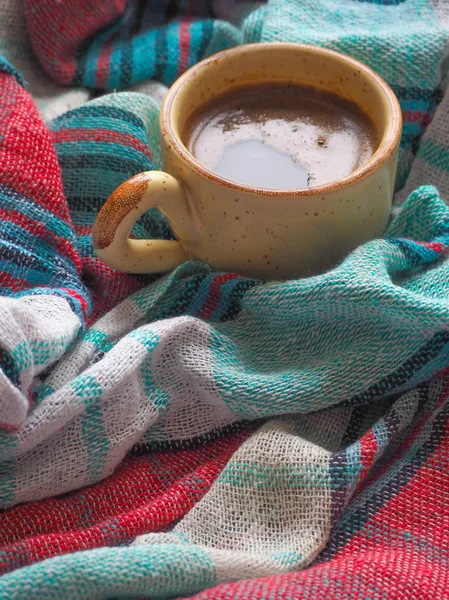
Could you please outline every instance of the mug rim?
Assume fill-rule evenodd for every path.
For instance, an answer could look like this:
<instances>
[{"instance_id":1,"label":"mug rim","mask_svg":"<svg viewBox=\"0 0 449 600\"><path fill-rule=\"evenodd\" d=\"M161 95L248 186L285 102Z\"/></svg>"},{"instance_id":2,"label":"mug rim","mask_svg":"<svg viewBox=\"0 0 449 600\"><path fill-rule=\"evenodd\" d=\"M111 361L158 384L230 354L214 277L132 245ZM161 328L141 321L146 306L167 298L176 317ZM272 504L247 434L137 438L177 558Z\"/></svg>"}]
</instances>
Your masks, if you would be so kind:
<instances>
[{"instance_id":1,"label":"mug rim","mask_svg":"<svg viewBox=\"0 0 449 600\"><path fill-rule=\"evenodd\" d=\"M183 73L173 84L167 93L162 105L160 114L161 132L180 157L186 163L195 171L215 183L232 188L237 191L268 196L308 196L335 191L360 181L383 165L388 158L392 155L399 143L402 131L402 114L398 99L391 88L382 77L365 64L345 54L326 48L293 42L262 42L260 43L244 44L219 52L204 59ZM391 114L391 120L384 132L381 143L369 160L347 175L324 184L302 188L263 188L241 183L228 179L209 169L196 159L186 148L174 131L172 126L171 119L173 103L179 90L196 72L226 56L256 51L269 48L278 49L299 49L313 52L325 57L333 57L344 61L354 68L363 72L377 83L382 93L387 100Z\"/></svg>"}]
</instances>

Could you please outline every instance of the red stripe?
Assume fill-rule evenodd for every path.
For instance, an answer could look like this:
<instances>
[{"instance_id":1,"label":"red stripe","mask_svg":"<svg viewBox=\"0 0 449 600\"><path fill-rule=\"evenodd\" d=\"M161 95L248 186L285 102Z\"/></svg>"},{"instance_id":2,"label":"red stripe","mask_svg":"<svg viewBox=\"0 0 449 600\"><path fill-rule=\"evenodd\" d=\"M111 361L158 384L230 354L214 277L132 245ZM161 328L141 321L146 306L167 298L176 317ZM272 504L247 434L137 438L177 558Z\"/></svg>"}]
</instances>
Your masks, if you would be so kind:
<instances>
[{"instance_id":1,"label":"red stripe","mask_svg":"<svg viewBox=\"0 0 449 600\"><path fill-rule=\"evenodd\" d=\"M0 423L0 429L2 429L10 431L15 431L19 429L21 427L22 423L21 423L17 425L12 425L4 423Z\"/></svg>"},{"instance_id":2,"label":"red stripe","mask_svg":"<svg viewBox=\"0 0 449 600\"><path fill-rule=\"evenodd\" d=\"M447 423L445 436L440 444L412 478L401 490L367 521L359 534L355 535L341 551L336 554L336 558L353 553L363 544L364 551L369 551L384 543L383 536L364 535L370 531L384 532L388 526L396 531L404 531L411 537L416 536L416 540L427 539L433 543L435 553L439 547L445 552L449 544L449 504L447 500L447 490L449 490L449 474L446 466L449 462L449 433Z\"/></svg>"},{"instance_id":3,"label":"red stripe","mask_svg":"<svg viewBox=\"0 0 449 600\"><path fill-rule=\"evenodd\" d=\"M203 319L207 320L213 313L217 308L220 301L221 295L221 288L223 284L240 276L236 274L222 274L224 275L219 275L214 278L210 286L206 301L203 307L198 316Z\"/></svg>"},{"instance_id":4,"label":"red stripe","mask_svg":"<svg viewBox=\"0 0 449 600\"><path fill-rule=\"evenodd\" d=\"M442 243L436 242L421 242L417 241L419 242L414 242L416 243L427 248L432 250L438 253L441 253L447 250L447 245Z\"/></svg>"},{"instance_id":5,"label":"red stripe","mask_svg":"<svg viewBox=\"0 0 449 600\"><path fill-rule=\"evenodd\" d=\"M88 305L86 299L77 292L74 290L70 288L60 288L74 298L78 300L80 303L84 318L85 317L86 317L88 309Z\"/></svg>"},{"instance_id":6,"label":"red stripe","mask_svg":"<svg viewBox=\"0 0 449 600\"><path fill-rule=\"evenodd\" d=\"M185 17L180 20L179 37L179 55L178 66L176 75L177 77L181 74L187 69L189 64L190 46L191 36L190 29L190 25L192 21L192 17Z\"/></svg>"},{"instance_id":7,"label":"red stripe","mask_svg":"<svg viewBox=\"0 0 449 600\"><path fill-rule=\"evenodd\" d=\"M25 280L11 275L4 271L2 271L0 275L0 283L1 287L8 288L15 292L19 292L26 289L30 288L32 285Z\"/></svg>"},{"instance_id":8,"label":"red stripe","mask_svg":"<svg viewBox=\"0 0 449 600\"><path fill-rule=\"evenodd\" d=\"M367 521L360 524L360 529L336 555L333 559L298 572L220 585L191 598L195 600L221 600L225 598L243 598L250 600L261 598L304 598L313 596L316 600L326 600L330 598L387 598L391 600L413 599L430 600L448 597L449 579L447 552L449 545L449 505L447 491L449 487L449 429L446 423L445 437L423 465L406 486L396 491L396 495L372 515L373 508L368 505ZM394 455L385 465L384 471L399 463L401 457ZM346 520L340 530L344 532L346 527L352 527L354 522L349 511ZM429 419L427 414L426 419L413 434L414 439L421 432L421 426ZM438 404L446 401L448 391L447 386ZM376 503L383 496L380 488L376 493ZM432 407L431 416L439 413L437 407ZM371 476L369 483L374 483Z\"/></svg>"},{"instance_id":9,"label":"red stripe","mask_svg":"<svg viewBox=\"0 0 449 600\"><path fill-rule=\"evenodd\" d=\"M102 49L99 56L97 64L96 73L96 86L99 88L105 88L107 83L108 78L110 69L110 63L113 49L113 45L112 40L108 40L108 41Z\"/></svg>"},{"instance_id":10,"label":"red stripe","mask_svg":"<svg viewBox=\"0 0 449 600\"><path fill-rule=\"evenodd\" d=\"M431 379L436 379L439 377L446 378L444 379L449 378L449 367L445 367L436 373Z\"/></svg>"},{"instance_id":11,"label":"red stripe","mask_svg":"<svg viewBox=\"0 0 449 600\"><path fill-rule=\"evenodd\" d=\"M425 127L429 125L432 119L429 113L420 111L409 111L403 111L403 117L405 121L412 123L417 123Z\"/></svg>"},{"instance_id":12,"label":"red stripe","mask_svg":"<svg viewBox=\"0 0 449 600\"><path fill-rule=\"evenodd\" d=\"M131 147L145 154L152 160L152 155L148 146L144 143L134 136L121 132L103 129L75 129L69 128L52 132L53 143L76 142L84 141L89 142L105 142L123 145Z\"/></svg>"},{"instance_id":13,"label":"red stripe","mask_svg":"<svg viewBox=\"0 0 449 600\"><path fill-rule=\"evenodd\" d=\"M181 517L201 499L221 472L232 455L249 435L249 431L242 431L192 449L153 452L138 456L128 456L113 475L98 483L63 497L47 499L18 506L0 513L0 528L3 546L0 553L0 574L49 557L79 550L114 545L141 534L163 529Z\"/></svg>"},{"instance_id":14,"label":"red stripe","mask_svg":"<svg viewBox=\"0 0 449 600\"><path fill-rule=\"evenodd\" d=\"M380 542L375 551L366 551L361 540L358 547L341 558L307 568L301 572L296 572L223 584L206 590L197 595L188 596L189 600L223 600L238 599L251 600L272 599L281 600L314 598L312 600L341 600L346 599L359 600L387 598L391 600L447 600L448 578L448 571L444 562L431 562L426 556L410 548L394 547L394 542L388 541L383 547ZM177 600L187 600L184 595ZM423 545L427 542L423 536ZM375 529L378 539L380 534ZM388 528L384 526L381 532Z\"/></svg>"},{"instance_id":15,"label":"red stripe","mask_svg":"<svg viewBox=\"0 0 449 600\"><path fill-rule=\"evenodd\" d=\"M75 232L77 235L77 237L82 236L88 236L91 234L92 230L92 225L74 225Z\"/></svg>"},{"instance_id":16,"label":"red stripe","mask_svg":"<svg viewBox=\"0 0 449 600\"><path fill-rule=\"evenodd\" d=\"M417 439L432 416L446 400L449 394L449 368L440 371L443 377L447 372L448 376L444 383L444 387L440 397L436 405L433 407L431 412L424 414L420 422L416 426L411 433L398 448L391 457L389 462L384 464L382 467L376 470L375 474L370 476L357 490L356 495L361 494L366 487L370 486L387 472L391 464L401 461L401 458Z\"/></svg>"},{"instance_id":17,"label":"red stripe","mask_svg":"<svg viewBox=\"0 0 449 600\"><path fill-rule=\"evenodd\" d=\"M374 461L375 456L377 449L377 443L376 439L372 430L371 429L360 439L361 449L361 458L362 470L360 474L360 482L364 479L372 465Z\"/></svg>"}]
</instances>

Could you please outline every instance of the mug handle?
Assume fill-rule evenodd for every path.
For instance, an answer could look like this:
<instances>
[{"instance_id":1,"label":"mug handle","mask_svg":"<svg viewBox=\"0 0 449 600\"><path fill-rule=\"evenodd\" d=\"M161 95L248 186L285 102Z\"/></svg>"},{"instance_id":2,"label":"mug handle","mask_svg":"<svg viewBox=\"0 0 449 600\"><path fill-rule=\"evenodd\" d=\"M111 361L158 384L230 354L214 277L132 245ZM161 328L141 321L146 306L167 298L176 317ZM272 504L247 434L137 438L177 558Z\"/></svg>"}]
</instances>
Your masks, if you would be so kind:
<instances>
[{"instance_id":1,"label":"mug handle","mask_svg":"<svg viewBox=\"0 0 449 600\"><path fill-rule=\"evenodd\" d=\"M167 216L177 213L186 213L186 197L181 185L174 177L162 171L148 171L136 175L122 183L111 195L98 213L93 229L93 246L96 253L107 265L117 270L130 273L162 273L173 269L189 259L180 242L173 240L141 239L131 239L128 235L139 217L152 208L157 207Z\"/></svg>"}]
</instances>

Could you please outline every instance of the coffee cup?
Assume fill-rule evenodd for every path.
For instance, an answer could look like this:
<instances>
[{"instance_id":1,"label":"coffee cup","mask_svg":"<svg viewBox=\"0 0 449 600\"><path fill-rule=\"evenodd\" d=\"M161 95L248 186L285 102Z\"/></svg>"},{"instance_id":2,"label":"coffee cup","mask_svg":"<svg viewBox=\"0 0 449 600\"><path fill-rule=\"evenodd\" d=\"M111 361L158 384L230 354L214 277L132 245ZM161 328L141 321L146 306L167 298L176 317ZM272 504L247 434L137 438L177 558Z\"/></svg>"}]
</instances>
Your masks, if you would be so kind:
<instances>
[{"instance_id":1,"label":"coffee cup","mask_svg":"<svg viewBox=\"0 0 449 600\"><path fill-rule=\"evenodd\" d=\"M161 110L161 143L164 171L150 171L136 174L118 187L100 210L93 229L93 243L96 254L107 264L118 270L131 273L159 273L171 270L188 260L203 260L219 271L235 272L256 278L281 280L317 274L335 265L360 244L382 235L388 223L393 194L402 124L400 107L396 97L384 80L365 65L345 55L322 48L292 43L262 43L241 46L221 52L202 61L183 74L169 89ZM229 179L201 163L188 147L183 133L196 110L235 87L279 83L301 85L331 93L357 105L371 120L377 132L378 142L371 156L352 171L332 181L295 188L268 188ZM132 239L129 234L139 217L152 208L157 208L168 218L176 240Z\"/></svg>"}]
</instances>

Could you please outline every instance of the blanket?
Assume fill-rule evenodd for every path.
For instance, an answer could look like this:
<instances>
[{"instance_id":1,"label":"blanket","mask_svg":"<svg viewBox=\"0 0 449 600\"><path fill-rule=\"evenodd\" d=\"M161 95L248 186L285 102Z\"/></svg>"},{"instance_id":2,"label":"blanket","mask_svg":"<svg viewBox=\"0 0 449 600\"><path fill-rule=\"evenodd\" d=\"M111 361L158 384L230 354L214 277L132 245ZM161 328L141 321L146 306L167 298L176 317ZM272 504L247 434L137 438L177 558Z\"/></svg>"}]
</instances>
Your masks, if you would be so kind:
<instances>
[{"instance_id":1,"label":"blanket","mask_svg":"<svg viewBox=\"0 0 449 600\"><path fill-rule=\"evenodd\" d=\"M0 0L0 514L0 598L73 599L111 598L318 599L449 598L449 468L449 129L448 60L449 6L442 0L271 0L264 2L185 0L24 0ZM165 87L201 58L240 43L277 40L302 41L343 51L369 64L389 82L400 100L404 118L394 209L385 237L363 244L332 270L318 276L279 283L249 279L233 273L217 273L203 263L191 262L162 277L122 274L109 269L93 253L91 233L96 213L116 186L139 171L161 167L158 114ZM158 211L150 211L135 224L134 237L172 238L169 225Z\"/></svg>"}]
</instances>

